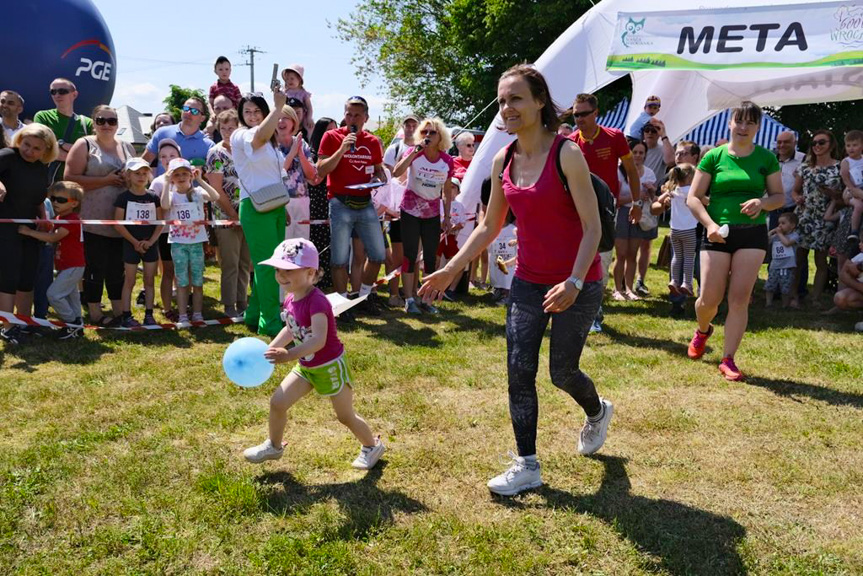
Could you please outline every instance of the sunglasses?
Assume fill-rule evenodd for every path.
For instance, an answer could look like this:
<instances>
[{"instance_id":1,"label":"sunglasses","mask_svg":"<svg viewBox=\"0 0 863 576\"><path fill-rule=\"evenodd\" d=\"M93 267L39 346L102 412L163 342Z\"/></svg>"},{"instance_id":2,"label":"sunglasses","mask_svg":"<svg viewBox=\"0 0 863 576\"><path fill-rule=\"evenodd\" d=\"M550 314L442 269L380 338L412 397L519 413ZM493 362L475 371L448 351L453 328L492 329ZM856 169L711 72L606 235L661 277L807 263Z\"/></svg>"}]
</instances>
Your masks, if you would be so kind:
<instances>
[{"instance_id":1,"label":"sunglasses","mask_svg":"<svg viewBox=\"0 0 863 576\"><path fill-rule=\"evenodd\" d=\"M463 146L470 148L474 148L475 146L475 144L473 143L467 143Z\"/></svg>"},{"instance_id":2,"label":"sunglasses","mask_svg":"<svg viewBox=\"0 0 863 576\"><path fill-rule=\"evenodd\" d=\"M592 109L592 110L580 112L573 112L573 116L576 118L581 118L586 117L596 112L596 109Z\"/></svg>"},{"instance_id":3,"label":"sunglasses","mask_svg":"<svg viewBox=\"0 0 863 576\"><path fill-rule=\"evenodd\" d=\"M659 104L647 104L646 107L649 108L659 108L662 106Z\"/></svg>"},{"instance_id":4,"label":"sunglasses","mask_svg":"<svg viewBox=\"0 0 863 576\"><path fill-rule=\"evenodd\" d=\"M118 118L114 117L99 117L94 119L95 124L99 126L107 125L112 126L118 126Z\"/></svg>"},{"instance_id":5,"label":"sunglasses","mask_svg":"<svg viewBox=\"0 0 863 576\"><path fill-rule=\"evenodd\" d=\"M420 134L424 136L433 136L438 134L439 133L435 130L426 129L420 131Z\"/></svg>"},{"instance_id":6,"label":"sunglasses","mask_svg":"<svg viewBox=\"0 0 863 576\"><path fill-rule=\"evenodd\" d=\"M59 88L57 89L50 89L50 93L52 96L57 95L67 95L73 91L67 88Z\"/></svg>"},{"instance_id":7,"label":"sunglasses","mask_svg":"<svg viewBox=\"0 0 863 576\"><path fill-rule=\"evenodd\" d=\"M813 140L812 143L813 146L821 146L828 145L830 141L826 139L821 139L817 140Z\"/></svg>"},{"instance_id":8,"label":"sunglasses","mask_svg":"<svg viewBox=\"0 0 863 576\"><path fill-rule=\"evenodd\" d=\"M654 128L650 127L651 128L646 127L642 129L643 134L644 133L658 133L658 130Z\"/></svg>"},{"instance_id":9,"label":"sunglasses","mask_svg":"<svg viewBox=\"0 0 863 576\"><path fill-rule=\"evenodd\" d=\"M184 105L182 108L182 111L191 113L193 116L197 116L201 114L201 110L197 108Z\"/></svg>"},{"instance_id":10,"label":"sunglasses","mask_svg":"<svg viewBox=\"0 0 863 576\"><path fill-rule=\"evenodd\" d=\"M59 196L55 196L51 195L50 199L52 203L61 204L65 204L72 200L72 199L65 197Z\"/></svg>"}]
</instances>

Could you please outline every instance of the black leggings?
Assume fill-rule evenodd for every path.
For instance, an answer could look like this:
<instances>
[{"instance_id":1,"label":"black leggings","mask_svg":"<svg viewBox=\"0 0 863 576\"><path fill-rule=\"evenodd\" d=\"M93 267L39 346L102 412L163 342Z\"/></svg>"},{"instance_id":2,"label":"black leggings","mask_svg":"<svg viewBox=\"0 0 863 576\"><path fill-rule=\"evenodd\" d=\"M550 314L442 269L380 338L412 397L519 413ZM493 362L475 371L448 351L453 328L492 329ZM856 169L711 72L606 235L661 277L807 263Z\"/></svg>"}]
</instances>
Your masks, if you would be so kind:
<instances>
[{"instance_id":1,"label":"black leggings","mask_svg":"<svg viewBox=\"0 0 863 576\"><path fill-rule=\"evenodd\" d=\"M603 289L600 282L585 283L574 304L565 311L553 314L544 312L543 303L546 293L554 286L531 283L515 276L512 282L506 324L509 407L519 456L536 455L536 443L538 412L536 381L541 343L550 319L551 324L549 369L552 383L572 397L582 408L588 416L595 416L603 410L594 383L580 368L579 362L591 323L595 317L603 296Z\"/></svg>"},{"instance_id":2,"label":"black leggings","mask_svg":"<svg viewBox=\"0 0 863 576\"><path fill-rule=\"evenodd\" d=\"M30 237L19 234L17 230L18 224L0 224L0 244L3 250L3 254L0 258L0 292L7 294L14 294L18 292L33 292L40 255L40 242Z\"/></svg>"},{"instance_id":3,"label":"black leggings","mask_svg":"<svg viewBox=\"0 0 863 576\"><path fill-rule=\"evenodd\" d=\"M107 289L109 300L116 301L121 299L124 279L123 239L103 236L88 232L84 232L84 244L86 264L84 276L84 303L98 303L102 301L103 288Z\"/></svg>"},{"instance_id":4,"label":"black leggings","mask_svg":"<svg viewBox=\"0 0 863 576\"><path fill-rule=\"evenodd\" d=\"M441 228L439 217L419 218L401 210L401 237L404 249L404 260L407 265L402 267L405 273L415 273L415 263L418 255L420 239L422 241L424 270L429 274L435 270L436 254L440 240Z\"/></svg>"}]
</instances>

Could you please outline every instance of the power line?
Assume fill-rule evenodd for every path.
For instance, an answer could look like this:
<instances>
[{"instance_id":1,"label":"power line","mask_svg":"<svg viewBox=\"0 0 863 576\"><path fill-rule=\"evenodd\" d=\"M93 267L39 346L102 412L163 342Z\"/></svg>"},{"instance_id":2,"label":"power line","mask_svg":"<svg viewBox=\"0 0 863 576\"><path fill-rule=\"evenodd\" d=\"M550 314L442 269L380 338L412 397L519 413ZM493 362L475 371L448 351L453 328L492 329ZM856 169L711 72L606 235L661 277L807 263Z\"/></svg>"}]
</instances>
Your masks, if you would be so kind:
<instances>
[{"instance_id":1,"label":"power line","mask_svg":"<svg viewBox=\"0 0 863 576\"><path fill-rule=\"evenodd\" d=\"M255 54L262 54L267 53L257 47L246 46L239 51L239 54L249 56L249 60L241 65L245 65L250 66L251 86L251 91L255 92L255 77L254 73L255 67Z\"/></svg>"}]
</instances>

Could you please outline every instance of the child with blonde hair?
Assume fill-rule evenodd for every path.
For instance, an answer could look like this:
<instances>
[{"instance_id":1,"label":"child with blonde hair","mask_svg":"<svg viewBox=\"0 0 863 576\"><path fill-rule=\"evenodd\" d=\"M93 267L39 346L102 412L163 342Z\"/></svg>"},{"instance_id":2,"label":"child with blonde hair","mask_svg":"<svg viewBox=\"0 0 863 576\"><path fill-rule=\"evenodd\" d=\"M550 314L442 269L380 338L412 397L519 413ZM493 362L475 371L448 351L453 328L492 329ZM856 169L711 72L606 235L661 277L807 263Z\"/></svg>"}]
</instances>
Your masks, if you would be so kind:
<instances>
[{"instance_id":1,"label":"child with blonde hair","mask_svg":"<svg viewBox=\"0 0 863 576\"><path fill-rule=\"evenodd\" d=\"M346 360L344 346L338 337L332 306L322 291L314 285L320 277L318 251L310 241L300 238L286 240L276 247L272 257L259 264L274 267L276 279L286 294L282 314L286 325L272 341L264 355L272 364L298 362L274 393L270 401L269 424L269 437L262 444L246 449L243 454L247 461L257 463L281 458L284 452L282 440L287 419L287 411L299 400L314 389L320 396L329 397L338 420L347 427L361 443L361 451L351 466L361 469L372 469L386 449L379 436L374 436L367 423L354 411L351 373ZM287 345L293 341L294 346L288 349Z\"/></svg>"},{"instance_id":2,"label":"child with blonde hair","mask_svg":"<svg viewBox=\"0 0 863 576\"><path fill-rule=\"evenodd\" d=\"M671 241L673 253L670 272L669 291L674 295L682 294L686 296L693 296L693 277L696 247L696 227L698 222L688 207L686 201L695 172L695 167L684 163L673 167L669 170L666 183L662 187L663 192L651 206L651 213L658 214L671 208Z\"/></svg>"},{"instance_id":3,"label":"child with blonde hair","mask_svg":"<svg viewBox=\"0 0 863 576\"><path fill-rule=\"evenodd\" d=\"M177 299L180 323L189 323L187 308L191 284L192 292L192 322L200 322L204 320L202 313L203 301L203 274L205 265L203 244L209 239L203 224L190 223L177 225L170 224L169 239L177 284ZM200 169L192 167L188 160L177 158L170 161L166 185L163 190L161 200L163 209L169 212L168 219L194 222L204 220L204 201L215 202L219 199L219 193L201 178Z\"/></svg>"},{"instance_id":4,"label":"child with blonde hair","mask_svg":"<svg viewBox=\"0 0 863 576\"><path fill-rule=\"evenodd\" d=\"M41 232L24 225L19 226L18 230L20 234L31 237L39 241L58 244L58 248L55 252L54 264L57 274L47 291L47 300L59 317L66 323L80 325L76 327L64 327L59 333L59 339L79 338L82 334L81 302L78 286L84 274L85 262L82 230L79 213L84 194L82 187L77 183L69 181L58 181L49 188L48 195L53 207L55 218L73 222L69 224L59 224L50 232Z\"/></svg>"}]
</instances>

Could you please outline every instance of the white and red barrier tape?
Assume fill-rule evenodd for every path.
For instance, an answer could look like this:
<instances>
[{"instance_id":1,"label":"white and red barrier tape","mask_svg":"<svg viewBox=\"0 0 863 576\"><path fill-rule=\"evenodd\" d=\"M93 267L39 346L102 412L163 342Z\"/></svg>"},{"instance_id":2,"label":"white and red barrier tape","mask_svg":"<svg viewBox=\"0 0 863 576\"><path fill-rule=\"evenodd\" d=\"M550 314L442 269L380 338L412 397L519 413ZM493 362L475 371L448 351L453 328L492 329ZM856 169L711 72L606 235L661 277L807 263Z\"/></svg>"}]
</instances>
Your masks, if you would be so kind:
<instances>
[{"instance_id":1,"label":"white and red barrier tape","mask_svg":"<svg viewBox=\"0 0 863 576\"><path fill-rule=\"evenodd\" d=\"M42 223L61 224L106 225L138 226L143 225L176 225L237 226L241 225L240 221L234 220L197 220L193 221L179 220L124 220L90 219L71 220L57 219L34 219L0 218L0 224L38 224ZM295 223L302 225L320 225L329 224L329 219L319 219L317 220L303 220ZM466 221L475 221L476 215L467 216ZM399 219L390 219L394 221Z\"/></svg>"},{"instance_id":2,"label":"white and red barrier tape","mask_svg":"<svg viewBox=\"0 0 863 576\"><path fill-rule=\"evenodd\" d=\"M162 323L150 326L127 327L115 326L104 326L68 323L57 320L48 320L4 312L0 311L0 320L13 324L27 326L37 326L55 329L64 328L82 328L90 330L112 330L132 332L163 330L172 330L196 327L233 325L243 322L243 317L236 317L232 318L226 317L209 320L178 323ZM384 277L376 281L374 285L379 286L388 282L401 275L401 271L397 269Z\"/></svg>"}]
</instances>

